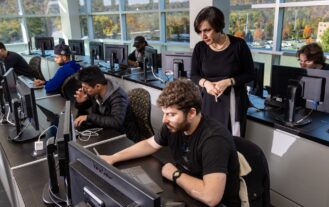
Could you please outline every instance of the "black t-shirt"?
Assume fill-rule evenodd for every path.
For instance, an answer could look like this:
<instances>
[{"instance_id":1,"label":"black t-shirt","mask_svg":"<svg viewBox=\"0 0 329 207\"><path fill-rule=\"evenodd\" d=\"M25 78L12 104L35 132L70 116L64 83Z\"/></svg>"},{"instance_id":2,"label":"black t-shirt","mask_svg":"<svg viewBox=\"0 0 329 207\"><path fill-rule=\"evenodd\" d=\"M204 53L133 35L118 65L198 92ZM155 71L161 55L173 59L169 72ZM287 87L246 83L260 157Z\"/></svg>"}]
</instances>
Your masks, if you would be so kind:
<instances>
[{"instance_id":1,"label":"black t-shirt","mask_svg":"<svg viewBox=\"0 0 329 207\"><path fill-rule=\"evenodd\" d=\"M237 154L233 140L233 139L230 133L223 125L216 121L203 116L196 130L190 135L184 135L184 133L171 133L164 124L161 130L155 136L155 141L162 146L169 146L170 149L175 162L182 171L201 180L204 175L212 173L225 173L227 176L224 194L221 202L227 206L231 207L240 206L239 191L239 164Z\"/></svg>"},{"instance_id":2,"label":"black t-shirt","mask_svg":"<svg viewBox=\"0 0 329 207\"><path fill-rule=\"evenodd\" d=\"M33 72L23 57L17 53L10 51L8 51L7 56L4 60L4 62L6 69L7 70L11 68L14 68L15 73L18 75L24 75L28 77L34 77Z\"/></svg>"}]
</instances>

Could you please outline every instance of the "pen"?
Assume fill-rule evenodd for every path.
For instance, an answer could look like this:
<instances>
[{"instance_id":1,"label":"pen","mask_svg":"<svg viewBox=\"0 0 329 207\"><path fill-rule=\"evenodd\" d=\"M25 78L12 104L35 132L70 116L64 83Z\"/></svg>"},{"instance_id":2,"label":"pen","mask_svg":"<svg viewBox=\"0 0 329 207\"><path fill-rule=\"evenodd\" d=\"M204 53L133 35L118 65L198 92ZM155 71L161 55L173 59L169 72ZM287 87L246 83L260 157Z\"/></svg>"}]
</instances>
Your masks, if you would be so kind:
<instances>
[{"instance_id":1,"label":"pen","mask_svg":"<svg viewBox=\"0 0 329 207\"><path fill-rule=\"evenodd\" d=\"M100 156L99 152L97 151L95 147L93 147L93 150L97 156Z\"/></svg>"}]
</instances>

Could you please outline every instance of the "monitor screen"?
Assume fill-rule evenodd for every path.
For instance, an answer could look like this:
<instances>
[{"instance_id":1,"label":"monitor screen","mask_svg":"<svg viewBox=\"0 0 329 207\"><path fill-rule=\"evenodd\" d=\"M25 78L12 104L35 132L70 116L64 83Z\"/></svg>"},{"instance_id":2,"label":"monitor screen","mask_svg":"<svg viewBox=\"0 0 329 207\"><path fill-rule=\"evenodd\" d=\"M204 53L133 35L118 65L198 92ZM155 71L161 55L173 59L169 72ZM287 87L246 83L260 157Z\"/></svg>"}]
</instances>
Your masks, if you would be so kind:
<instances>
[{"instance_id":1,"label":"monitor screen","mask_svg":"<svg viewBox=\"0 0 329 207\"><path fill-rule=\"evenodd\" d=\"M4 93L5 100L9 105L11 113L12 112L13 112L12 100L15 99L19 99L19 98L16 87L16 76L13 68L10 68L3 76L2 84Z\"/></svg>"},{"instance_id":2,"label":"monitor screen","mask_svg":"<svg viewBox=\"0 0 329 207\"><path fill-rule=\"evenodd\" d=\"M162 52L161 57L162 55L162 70L165 72L172 72L174 75L174 79L176 79L180 77L181 76L190 78L191 67L192 53L193 52L182 52L164 51L166 52Z\"/></svg>"},{"instance_id":3,"label":"monitor screen","mask_svg":"<svg viewBox=\"0 0 329 207\"><path fill-rule=\"evenodd\" d=\"M25 115L27 117L34 128L35 130L39 130L39 124L37 110L35 97L34 90L31 86L30 88L30 84L25 81L22 77L23 76L18 76L17 83L17 89L19 94L21 98L21 108L22 108Z\"/></svg>"},{"instance_id":4,"label":"monitor screen","mask_svg":"<svg viewBox=\"0 0 329 207\"><path fill-rule=\"evenodd\" d=\"M53 50L54 48L54 38L52 37L35 37L35 47L36 49L45 50Z\"/></svg>"},{"instance_id":5,"label":"monitor screen","mask_svg":"<svg viewBox=\"0 0 329 207\"><path fill-rule=\"evenodd\" d=\"M112 65L116 64L120 64L127 65L128 63L128 45L120 45L110 44L106 44L104 45L105 55L105 61L110 61L112 68Z\"/></svg>"},{"instance_id":6,"label":"monitor screen","mask_svg":"<svg viewBox=\"0 0 329 207\"><path fill-rule=\"evenodd\" d=\"M65 39L63 38L58 38L58 44L64 44L65 46Z\"/></svg>"},{"instance_id":7,"label":"monitor screen","mask_svg":"<svg viewBox=\"0 0 329 207\"><path fill-rule=\"evenodd\" d=\"M264 80L264 65L266 64L259 62L254 62L254 66L255 78L254 80L248 83L247 82L247 87L248 93L259 97L263 98Z\"/></svg>"},{"instance_id":8,"label":"monitor screen","mask_svg":"<svg viewBox=\"0 0 329 207\"><path fill-rule=\"evenodd\" d=\"M144 66L146 69L148 71L152 69L153 69L154 72L157 73L158 65L157 54L157 50L152 47L148 46L145 46L144 57Z\"/></svg>"},{"instance_id":9,"label":"monitor screen","mask_svg":"<svg viewBox=\"0 0 329 207\"><path fill-rule=\"evenodd\" d=\"M68 44L72 52L72 54L76 55L85 56L84 41L85 40L68 40Z\"/></svg>"},{"instance_id":10,"label":"monitor screen","mask_svg":"<svg viewBox=\"0 0 329 207\"><path fill-rule=\"evenodd\" d=\"M113 166L108 164L103 160L78 144L70 142L69 145L70 170L71 192L72 203L74 206L78 204L85 203L94 206L144 206L151 207L160 206L160 196L152 192L144 186L138 183Z\"/></svg>"},{"instance_id":11,"label":"monitor screen","mask_svg":"<svg viewBox=\"0 0 329 207\"><path fill-rule=\"evenodd\" d=\"M271 100L273 100L282 103L288 99L289 94L287 91L289 85L293 85L298 83L299 92L299 96L298 105L308 108L313 108L314 102L318 102L317 111L329 112L329 71L316 69L304 69L292 67L284 66L273 65L271 75L271 88L270 86Z\"/></svg>"},{"instance_id":12,"label":"monitor screen","mask_svg":"<svg viewBox=\"0 0 329 207\"><path fill-rule=\"evenodd\" d=\"M104 49L104 44L101 42L90 42L89 45L90 56L93 56L95 59L100 60L104 60L104 52L103 47Z\"/></svg>"}]
</instances>

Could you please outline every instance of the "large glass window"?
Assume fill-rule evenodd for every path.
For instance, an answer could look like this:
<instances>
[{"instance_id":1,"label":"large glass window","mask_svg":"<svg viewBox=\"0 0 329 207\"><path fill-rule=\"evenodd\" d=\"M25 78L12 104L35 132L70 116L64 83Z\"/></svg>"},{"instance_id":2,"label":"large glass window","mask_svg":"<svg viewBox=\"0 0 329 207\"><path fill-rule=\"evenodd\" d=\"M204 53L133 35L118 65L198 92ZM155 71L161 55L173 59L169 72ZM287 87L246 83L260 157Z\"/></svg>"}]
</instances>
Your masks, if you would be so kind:
<instances>
[{"instance_id":1,"label":"large glass window","mask_svg":"<svg viewBox=\"0 0 329 207\"><path fill-rule=\"evenodd\" d=\"M275 3L275 0L230 0L230 4L233 5L238 5L253 4L258 4L271 3Z\"/></svg>"},{"instance_id":2,"label":"large glass window","mask_svg":"<svg viewBox=\"0 0 329 207\"><path fill-rule=\"evenodd\" d=\"M0 1L0 16L9 15L13 15L18 14L18 9L17 0L8 0L4 1Z\"/></svg>"},{"instance_id":3,"label":"large glass window","mask_svg":"<svg viewBox=\"0 0 329 207\"><path fill-rule=\"evenodd\" d=\"M157 13L138 13L134 14L128 14L126 15L127 19L127 27L128 39L133 39L135 36L140 35L144 36L147 40L158 40L160 39L159 20L159 14Z\"/></svg>"},{"instance_id":4,"label":"large glass window","mask_svg":"<svg viewBox=\"0 0 329 207\"><path fill-rule=\"evenodd\" d=\"M166 31L167 41L190 42L189 18L189 12L170 12L166 13Z\"/></svg>"},{"instance_id":5,"label":"large glass window","mask_svg":"<svg viewBox=\"0 0 329 207\"><path fill-rule=\"evenodd\" d=\"M85 0L77 0L79 3L79 9L80 13L86 13L87 11L86 4Z\"/></svg>"},{"instance_id":6,"label":"large glass window","mask_svg":"<svg viewBox=\"0 0 329 207\"><path fill-rule=\"evenodd\" d=\"M0 17L0 42L9 43L23 42L22 35L21 24L20 19L1 19Z\"/></svg>"},{"instance_id":7,"label":"large glass window","mask_svg":"<svg viewBox=\"0 0 329 207\"><path fill-rule=\"evenodd\" d=\"M189 8L189 0L165 0L166 9L167 8L175 9L178 8Z\"/></svg>"},{"instance_id":8,"label":"large glass window","mask_svg":"<svg viewBox=\"0 0 329 207\"><path fill-rule=\"evenodd\" d=\"M284 11L284 19L282 35L282 50L296 50L302 46L308 43L315 42L320 42L323 46L326 52L329 52L329 43L327 38L326 40L327 35L329 38L329 6L318 6L316 7L307 7L285 8Z\"/></svg>"},{"instance_id":9,"label":"large glass window","mask_svg":"<svg viewBox=\"0 0 329 207\"><path fill-rule=\"evenodd\" d=\"M87 20L87 16L80 16L80 23L81 35L82 37L86 37L87 39L88 35L88 31Z\"/></svg>"},{"instance_id":10,"label":"large glass window","mask_svg":"<svg viewBox=\"0 0 329 207\"><path fill-rule=\"evenodd\" d=\"M30 37L39 36L51 36L55 38L63 37L61 25L61 21L60 17L30 17L32 18L27 18L27 22L28 30Z\"/></svg>"},{"instance_id":11,"label":"large glass window","mask_svg":"<svg viewBox=\"0 0 329 207\"><path fill-rule=\"evenodd\" d=\"M274 9L249 9L245 10L231 10L229 24L229 33L235 36L245 39L248 45L253 48L272 49L273 38L274 18Z\"/></svg>"},{"instance_id":12,"label":"large glass window","mask_svg":"<svg viewBox=\"0 0 329 207\"><path fill-rule=\"evenodd\" d=\"M157 10L159 7L159 1L157 0L125 0L125 7L127 11L131 11L148 10Z\"/></svg>"},{"instance_id":13,"label":"large glass window","mask_svg":"<svg viewBox=\"0 0 329 207\"><path fill-rule=\"evenodd\" d=\"M120 19L119 15L96 15L94 16L93 17L94 37L94 38L98 39L99 38L121 39L120 26Z\"/></svg>"},{"instance_id":14,"label":"large glass window","mask_svg":"<svg viewBox=\"0 0 329 207\"><path fill-rule=\"evenodd\" d=\"M59 14L59 4L58 0L37 0L39 1L31 0L24 0L23 3L26 15L27 14L33 14L37 15L48 14Z\"/></svg>"},{"instance_id":15,"label":"large glass window","mask_svg":"<svg viewBox=\"0 0 329 207\"><path fill-rule=\"evenodd\" d=\"M95 12L114 11L118 11L119 9L119 1L117 0L93 0L92 3L92 11Z\"/></svg>"}]
</instances>

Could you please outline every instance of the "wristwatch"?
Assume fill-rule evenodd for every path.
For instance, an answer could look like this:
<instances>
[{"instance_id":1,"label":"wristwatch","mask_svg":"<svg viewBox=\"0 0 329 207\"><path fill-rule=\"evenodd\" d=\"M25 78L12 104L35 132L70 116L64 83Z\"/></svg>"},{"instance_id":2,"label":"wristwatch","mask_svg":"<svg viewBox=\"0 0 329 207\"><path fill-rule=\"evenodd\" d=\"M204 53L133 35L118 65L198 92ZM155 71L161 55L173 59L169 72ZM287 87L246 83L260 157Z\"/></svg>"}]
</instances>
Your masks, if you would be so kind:
<instances>
[{"instance_id":1,"label":"wristwatch","mask_svg":"<svg viewBox=\"0 0 329 207\"><path fill-rule=\"evenodd\" d=\"M182 172L179 170L177 170L173 172L172 177L174 185L177 185L176 180L181 176Z\"/></svg>"}]
</instances>

